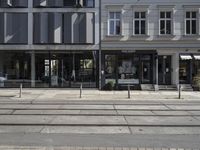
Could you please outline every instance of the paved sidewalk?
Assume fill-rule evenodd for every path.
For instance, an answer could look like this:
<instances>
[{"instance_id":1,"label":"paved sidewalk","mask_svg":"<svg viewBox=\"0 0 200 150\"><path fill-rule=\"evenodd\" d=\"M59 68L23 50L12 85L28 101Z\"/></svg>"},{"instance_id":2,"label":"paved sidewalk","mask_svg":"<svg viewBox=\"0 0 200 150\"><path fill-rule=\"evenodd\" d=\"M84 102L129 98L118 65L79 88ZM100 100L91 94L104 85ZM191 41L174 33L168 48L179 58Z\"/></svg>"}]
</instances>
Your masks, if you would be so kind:
<instances>
[{"instance_id":1,"label":"paved sidewalk","mask_svg":"<svg viewBox=\"0 0 200 150\"><path fill-rule=\"evenodd\" d=\"M129 100L128 97L128 92L126 91L102 91L91 89L83 89L82 99L81 97L80 99L80 91L77 89L23 89L22 96L22 98L19 98L19 89L0 89L0 99L3 99L8 98L14 100L39 100L37 101L43 100L47 100L48 98L48 101L55 100L117 100ZM130 100L178 100L178 92L176 91L131 91L131 96ZM181 92L181 100L200 100L200 92L188 92L185 91Z\"/></svg>"},{"instance_id":2,"label":"paved sidewalk","mask_svg":"<svg viewBox=\"0 0 200 150\"><path fill-rule=\"evenodd\" d=\"M141 148L137 147L130 147L132 148L128 147L69 147L71 146L67 147L38 147L22 146L0 146L0 150L193 150L191 149L174 148L153 148L139 147ZM197 148L196 150L198 150Z\"/></svg>"}]
</instances>

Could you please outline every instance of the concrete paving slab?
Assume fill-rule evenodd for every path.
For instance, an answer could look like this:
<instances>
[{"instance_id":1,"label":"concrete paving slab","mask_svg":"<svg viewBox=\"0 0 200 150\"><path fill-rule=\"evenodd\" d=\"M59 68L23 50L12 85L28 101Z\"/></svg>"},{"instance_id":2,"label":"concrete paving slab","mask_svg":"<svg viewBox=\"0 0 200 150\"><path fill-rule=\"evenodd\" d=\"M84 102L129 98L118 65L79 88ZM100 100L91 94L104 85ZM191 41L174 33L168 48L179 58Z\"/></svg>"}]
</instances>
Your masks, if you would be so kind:
<instances>
[{"instance_id":1,"label":"concrete paving slab","mask_svg":"<svg viewBox=\"0 0 200 150\"><path fill-rule=\"evenodd\" d=\"M14 111L12 110L0 110L0 114L2 115L3 114L10 114Z\"/></svg>"},{"instance_id":2,"label":"concrete paving slab","mask_svg":"<svg viewBox=\"0 0 200 150\"><path fill-rule=\"evenodd\" d=\"M49 104L43 105L39 105L25 104L2 104L1 106L0 104L0 109L57 109L61 107L61 105L47 105Z\"/></svg>"},{"instance_id":3,"label":"concrete paving slab","mask_svg":"<svg viewBox=\"0 0 200 150\"><path fill-rule=\"evenodd\" d=\"M157 115L161 115L166 116L164 115L169 116L178 116L176 115L180 116L179 115L185 116L183 115L192 115L186 111L152 111L153 113Z\"/></svg>"},{"instance_id":4,"label":"concrete paving slab","mask_svg":"<svg viewBox=\"0 0 200 150\"><path fill-rule=\"evenodd\" d=\"M166 106L162 105L115 105L115 108L119 110L120 109L125 109L128 110L126 109L140 110L169 110Z\"/></svg>"},{"instance_id":5,"label":"concrete paving slab","mask_svg":"<svg viewBox=\"0 0 200 150\"><path fill-rule=\"evenodd\" d=\"M168 107L174 110L200 110L200 105L198 104L194 104L196 105L167 105Z\"/></svg>"},{"instance_id":6,"label":"concrete paving slab","mask_svg":"<svg viewBox=\"0 0 200 150\"><path fill-rule=\"evenodd\" d=\"M53 116L49 116L39 115L41 116L35 115L31 115L27 116L23 115L1 115L0 118L0 124L46 124L50 122L53 118Z\"/></svg>"},{"instance_id":7,"label":"concrete paving slab","mask_svg":"<svg viewBox=\"0 0 200 150\"><path fill-rule=\"evenodd\" d=\"M73 124L77 124L77 125L81 124L90 125L127 125L127 124L124 117L120 116L58 116L49 124L69 124L67 125Z\"/></svg>"},{"instance_id":8,"label":"concrete paving slab","mask_svg":"<svg viewBox=\"0 0 200 150\"><path fill-rule=\"evenodd\" d=\"M66 115L75 114L80 114L80 110L17 110L12 114L23 115L30 114L34 115L38 114L39 115L51 115L49 114L54 115L62 115L60 114L64 115L62 114Z\"/></svg>"},{"instance_id":9,"label":"concrete paving slab","mask_svg":"<svg viewBox=\"0 0 200 150\"><path fill-rule=\"evenodd\" d=\"M191 125L200 125L200 121L196 119L195 119L192 117L186 116L188 117L183 116L175 117L176 116L171 117L170 115L170 117L158 116L126 116L126 120L127 120L129 125L159 125L165 126L170 125L170 126L175 125L184 125L182 126Z\"/></svg>"},{"instance_id":10,"label":"concrete paving slab","mask_svg":"<svg viewBox=\"0 0 200 150\"><path fill-rule=\"evenodd\" d=\"M117 112L114 110L81 110L80 113L81 115L85 114L86 115L117 115Z\"/></svg>"},{"instance_id":11,"label":"concrete paving slab","mask_svg":"<svg viewBox=\"0 0 200 150\"><path fill-rule=\"evenodd\" d=\"M189 111L187 112L193 115L200 115L200 111Z\"/></svg>"},{"instance_id":12,"label":"concrete paving slab","mask_svg":"<svg viewBox=\"0 0 200 150\"><path fill-rule=\"evenodd\" d=\"M110 109L114 109L113 105L62 105L61 108L64 109L104 109L102 110Z\"/></svg>"},{"instance_id":13,"label":"concrete paving slab","mask_svg":"<svg viewBox=\"0 0 200 150\"><path fill-rule=\"evenodd\" d=\"M42 131L43 126L0 126L0 133L40 133L41 129Z\"/></svg>"},{"instance_id":14,"label":"concrete paving slab","mask_svg":"<svg viewBox=\"0 0 200 150\"><path fill-rule=\"evenodd\" d=\"M65 133L82 134L130 134L129 128L127 127L107 127L109 126L104 127L100 126L102 127L93 126L89 127L79 126L61 126L57 127L53 126L46 126L46 128L45 126L41 132L42 133Z\"/></svg>"},{"instance_id":15,"label":"concrete paving slab","mask_svg":"<svg viewBox=\"0 0 200 150\"><path fill-rule=\"evenodd\" d=\"M117 110L118 114L123 115L138 115L151 116L156 115L150 111L139 111L125 110Z\"/></svg>"},{"instance_id":16,"label":"concrete paving slab","mask_svg":"<svg viewBox=\"0 0 200 150\"><path fill-rule=\"evenodd\" d=\"M166 135L170 134L174 135L173 134L179 135L188 134L186 135L190 134L192 135L193 134L200 134L200 127L130 127L130 128L132 132L132 134L166 134Z\"/></svg>"}]
</instances>

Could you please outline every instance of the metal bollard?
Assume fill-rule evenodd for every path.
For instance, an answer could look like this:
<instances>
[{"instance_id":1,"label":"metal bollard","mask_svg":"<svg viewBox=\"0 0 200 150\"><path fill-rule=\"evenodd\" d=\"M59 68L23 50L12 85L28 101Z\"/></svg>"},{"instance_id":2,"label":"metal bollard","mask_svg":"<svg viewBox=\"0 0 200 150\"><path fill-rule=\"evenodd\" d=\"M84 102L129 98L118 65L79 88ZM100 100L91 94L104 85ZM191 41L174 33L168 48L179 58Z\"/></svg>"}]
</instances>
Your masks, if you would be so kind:
<instances>
[{"instance_id":1,"label":"metal bollard","mask_svg":"<svg viewBox=\"0 0 200 150\"><path fill-rule=\"evenodd\" d=\"M22 96L22 86L23 88L22 84L20 84L20 87L19 98L23 97Z\"/></svg>"},{"instance_id":2,"label":"metal bollard","mask_svg":"<svg viewBox=\"0 0 200 150\"><path fill-rule=\"evenodd\" d=\"M179 99L181 99L181 85L179 83L178 87L179 93Z\"/></svg>"},{"instance_id":3,"label":"metal bollard","mask_svg":"<svg viewBox=\"0 0 200 150\"><path fill-rule=\"evenodd\" d=\"M130 100L131 95L130 97L130 85L128 83L128 97Z\"/></svg>"},{"instance_id":4,"label":"metal bollard","mask_svg":"<svg viewBox=\"0 0 200 150\"><path fill-rule=\"evenodd\" d=\"M82 83L80 86L80 98L82 98Z\"/></svg>"}]
</instances>

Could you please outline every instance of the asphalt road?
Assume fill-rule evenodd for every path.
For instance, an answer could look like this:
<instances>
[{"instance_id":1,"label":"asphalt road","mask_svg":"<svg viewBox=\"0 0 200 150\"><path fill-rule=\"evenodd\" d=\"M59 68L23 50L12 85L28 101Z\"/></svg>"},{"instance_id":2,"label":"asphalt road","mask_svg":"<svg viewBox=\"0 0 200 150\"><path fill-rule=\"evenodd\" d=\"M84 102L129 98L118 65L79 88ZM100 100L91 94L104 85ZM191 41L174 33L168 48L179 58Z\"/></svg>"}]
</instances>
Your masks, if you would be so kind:
<instances>
[{"instance_id":1,"label":"asphalt road","mask_svg":"<svg viewBox=\"0 0 200 150\"><path fill-rule=\"evenodd\" d=\"M56 101L16 101L1 99L0 102L0 145L39 146L90 146L107 147L111 146L116 147L151 147L184 148L200 148L200 103L197 101L116 101Z\"/></svg>"}]
</instances>

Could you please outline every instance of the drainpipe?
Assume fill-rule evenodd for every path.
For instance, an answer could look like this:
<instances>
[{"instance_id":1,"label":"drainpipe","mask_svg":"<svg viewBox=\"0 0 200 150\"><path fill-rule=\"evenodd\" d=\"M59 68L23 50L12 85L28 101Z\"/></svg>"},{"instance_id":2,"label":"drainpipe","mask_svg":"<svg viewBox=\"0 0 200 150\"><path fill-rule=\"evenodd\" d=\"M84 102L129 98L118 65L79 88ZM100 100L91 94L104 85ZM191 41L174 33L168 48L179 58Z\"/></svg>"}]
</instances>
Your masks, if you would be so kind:
<instances>
[{"instance_id":1,"label":"drainpipe","mask_svg":"<svg viewBox=\"0 0 200 150\"><path fill-rule=\"evenodd\" d=\"M102 75L101 60L101 51L102 47L101 43L102 45L101 40L101 6L102 0L99 0L99 90L101 90L101 88L102 84L101 86L102 79Z\"/></svg>"},{"instance_id":2,"label":"drainpipe","mask_svg":"<svg viewBox=\"0 0 200 150\"><path fill-rule=\"evenodd\" d=\"M159 79L158 74L158 53L156 56L156 83L154 87L156 92L157 91L159 90L158 87L158 77Z\"/></svg>"}]
</instances>

